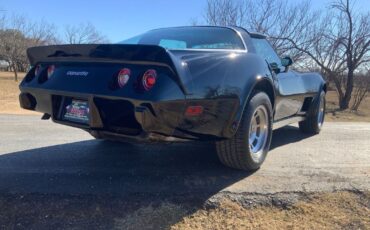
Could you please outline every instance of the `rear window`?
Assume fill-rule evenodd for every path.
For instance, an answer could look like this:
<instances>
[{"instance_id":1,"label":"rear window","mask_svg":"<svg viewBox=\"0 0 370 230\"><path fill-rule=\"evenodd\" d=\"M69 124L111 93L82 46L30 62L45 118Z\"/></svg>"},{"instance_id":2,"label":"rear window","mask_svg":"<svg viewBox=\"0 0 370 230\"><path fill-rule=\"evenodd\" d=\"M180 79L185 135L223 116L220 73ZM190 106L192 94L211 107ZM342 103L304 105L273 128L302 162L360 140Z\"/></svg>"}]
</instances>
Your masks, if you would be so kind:
<instances>
[{"instance_id":1,"label":"rear window","mask_svg":"<svg viewBox=\"0 0 370 230\"><path fill-rule=\"evenodd\" d=\"M120 44L137 44L158 45L163 47L167 49L226 49L243 50L244 48L243 44L240 38L234 30L226 28L208 27L180 27L178 28L170 28L153 30L146 33L124 41L120 42Z\"/></svg>"}]
</instances>

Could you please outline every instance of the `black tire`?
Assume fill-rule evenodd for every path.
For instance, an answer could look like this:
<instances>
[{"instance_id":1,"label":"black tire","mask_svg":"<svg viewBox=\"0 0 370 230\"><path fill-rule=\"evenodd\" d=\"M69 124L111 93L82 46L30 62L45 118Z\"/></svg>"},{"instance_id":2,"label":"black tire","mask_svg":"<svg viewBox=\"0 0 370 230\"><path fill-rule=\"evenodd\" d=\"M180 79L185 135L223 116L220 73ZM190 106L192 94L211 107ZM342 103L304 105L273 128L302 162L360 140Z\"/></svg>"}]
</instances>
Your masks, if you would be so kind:
<instances>
[{"instance_id":1,"label":"black tire","mask_svg":"<svg viewBox=\"0 0 370 230\"><path fill-rule=\"evenodd\" d=\"M272 105L266 93L262 92L255 92L248 104L245 108L242 117L240 124L236 133L231 139L224 140L216 142L216 148L219 159L223 164L232 168L250 171L258 169L264 161L270 146L272 134ZM251 123L257 110L263 109L264 108L266 112L266 124L264 130L259 132L267 132L265 137L266 139L258 152L258 159L251 149L249 141L250 142ZM258 132L254 132L254 134L258 134Z\"/></svg>"},{"instance_id":2,"label":"black tire","mask_svg":"<svg viewBox=\"0 0 370 230\"><path fill-rule=\"evenodd\" d=\"M314 135L314 134L318 134L321 130L324 122L326 105L325 92L321 91L318 97L313 102L309 109L309 110L307 114L306 120L299 122L299 129L304 133Z\"/></svg>"}]
</instances>

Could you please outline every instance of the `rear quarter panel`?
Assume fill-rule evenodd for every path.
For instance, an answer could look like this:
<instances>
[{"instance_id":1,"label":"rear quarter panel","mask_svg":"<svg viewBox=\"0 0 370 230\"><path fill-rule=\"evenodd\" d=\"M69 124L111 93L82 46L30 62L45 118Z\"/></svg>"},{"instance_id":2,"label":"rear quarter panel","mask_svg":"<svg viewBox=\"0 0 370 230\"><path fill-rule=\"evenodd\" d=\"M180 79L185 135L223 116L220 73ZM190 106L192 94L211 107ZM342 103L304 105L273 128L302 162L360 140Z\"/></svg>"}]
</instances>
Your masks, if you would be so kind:
<instances>
[{"instance_id":1,"label":"rear quarter panel","mask_svg":"<svg viewBox=\"0 0 370 230\"><path fill-rule=\"evenodd\" d=\"M220 136L231 137L235 132L237 128L245 105L254 87L260 80L265 79L272 83L271 75L267 65L260 57L252 53L228 51L171 51L182 64L182 71L187 73L188 79L185 87L190 91L186 96L188 103L192 103L196 102L202 104L202 101L212 101L222 100L219 106L211 106L206 104L205 111L209 111L209 114L213 114L213 119L218 122L209 122L209 126L215 129L221 130ZM232 109L225 109L230 106ZM224 102L229 100L229 103ZM202 123L207 125L207 122Z\"/></svg>"}]
</instances>

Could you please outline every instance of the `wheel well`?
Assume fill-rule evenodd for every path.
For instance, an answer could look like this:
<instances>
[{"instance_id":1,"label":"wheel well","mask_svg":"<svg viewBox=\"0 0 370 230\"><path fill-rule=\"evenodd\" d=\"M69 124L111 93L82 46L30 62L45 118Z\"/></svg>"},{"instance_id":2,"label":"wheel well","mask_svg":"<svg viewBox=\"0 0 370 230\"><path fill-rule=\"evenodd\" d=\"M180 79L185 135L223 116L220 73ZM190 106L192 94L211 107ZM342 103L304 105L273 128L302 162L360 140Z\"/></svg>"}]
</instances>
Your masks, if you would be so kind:
<instances>
[{"instance_id":1,"label":"wheel well","mask_svg":"<svg viewBox=\"0 0 370 230\"><path fill-rule=\"evenodd\" d=\"M274 89L272 85L268 80L265 79L260 81L254 86L253 90L257 91L261 91L267 94L270 100L272 107L273 108L274 108L275 100L275 96Z\"/></svg>"},{"instance_id":2,"label":"wheel well","mask_svg":"<svg viewBox=\"0 0 370 230\"><path fill-rule=\"evenodd\" d=\"M273 112L274 114L275 112L275 92L274 88L272 84L269 80L265 79L261 79L254 85L245 101L244 106L239 108L239 111L237 116L237 120L234 121L233 125L232 130L233 130L230 136L231 137L233 136L239 127L240 122L242 118L245 108L248 104L251 99L257 91L263 92L267 94L270 100L272 106Z\"/></svg>"}]
</instances>

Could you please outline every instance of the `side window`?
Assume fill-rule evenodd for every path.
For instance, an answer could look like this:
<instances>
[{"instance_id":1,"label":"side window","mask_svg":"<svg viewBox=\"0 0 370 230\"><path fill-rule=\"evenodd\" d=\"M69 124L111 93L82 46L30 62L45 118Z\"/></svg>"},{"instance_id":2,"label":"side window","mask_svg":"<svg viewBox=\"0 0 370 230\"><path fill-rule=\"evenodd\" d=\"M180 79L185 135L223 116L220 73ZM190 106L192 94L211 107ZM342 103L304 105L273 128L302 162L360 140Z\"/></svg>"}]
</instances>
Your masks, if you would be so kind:
<instances>
[{"instance_id":1,"label":"side window","mask_svg":"<svg viewBox=\"0 0 370 230\"><path fill-rule=\"evenodd\" d=\"M266 59L269 64L274 63L275 63L280 67L282 67L281 62L281 60L267 40L265 39L251 38L254 47L257 53L258 54L265 59Z\"/></svg>"}]
</instances>

